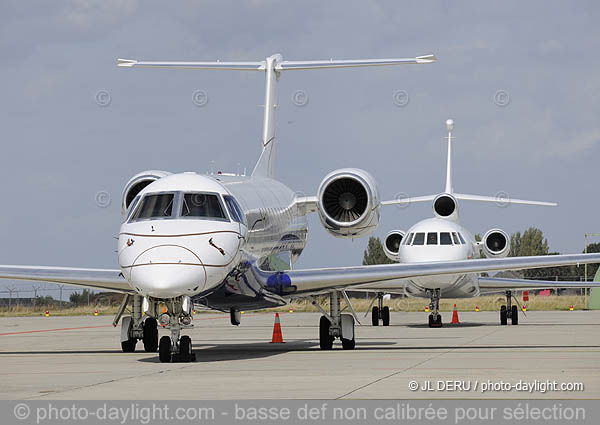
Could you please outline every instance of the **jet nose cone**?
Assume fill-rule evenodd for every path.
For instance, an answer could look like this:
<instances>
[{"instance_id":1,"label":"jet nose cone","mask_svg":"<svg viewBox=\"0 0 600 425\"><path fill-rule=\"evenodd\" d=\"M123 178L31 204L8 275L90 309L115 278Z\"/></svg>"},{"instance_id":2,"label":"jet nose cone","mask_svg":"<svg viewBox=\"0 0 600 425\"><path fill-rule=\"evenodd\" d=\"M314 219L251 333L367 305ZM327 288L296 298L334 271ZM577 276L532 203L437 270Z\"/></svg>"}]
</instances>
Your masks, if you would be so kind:
<instances>
[{"instance_id":1,"label":"jet nose cone","mask_svg":"<svg viewBox=\"0 0 600 425\"><path fill-rule=\"evenodd\" d=\"M163 245L148 249L137 257L132 267L131 276L131 282L140 292L146 295L158 298L168 298L200 292L204 289L206 282L206 275L202 261L190 250L181 246L171 245Z\"/></svg>"}]
</instances>

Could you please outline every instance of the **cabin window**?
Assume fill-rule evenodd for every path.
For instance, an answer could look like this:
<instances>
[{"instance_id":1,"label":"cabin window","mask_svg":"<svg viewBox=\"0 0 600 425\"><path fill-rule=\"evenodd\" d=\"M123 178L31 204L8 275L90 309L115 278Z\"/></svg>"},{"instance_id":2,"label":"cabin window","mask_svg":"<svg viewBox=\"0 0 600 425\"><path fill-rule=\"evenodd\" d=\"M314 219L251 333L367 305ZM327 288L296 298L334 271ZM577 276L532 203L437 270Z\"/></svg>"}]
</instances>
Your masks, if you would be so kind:
<instances>
[{"instance_id":1,"label":"cabin window","mask_svg":"<svg viewBox=\"0 0 600 425\"><path fill-rule=\"evenodd\" d=\"M416 245L424 245L424 242L425 234L421 232L417 233L415 233L413 243L411 244Z\"/></svg>"},{"instance_id":2,"label":"cabin window","mask_svg":"<svg viewBox=\"0 0 600 425\"><path fill-rule=\"evenodd\" d=\"M437 232L429 232L427 235L427 245L437 245L438 243L438 236Z\"/></svg>"},{"instance_id":3,"label":"cabin window","mask_svg":"<svg viewBox=\"0 0 600 425\"><path fill-rule=\"evenodd\" d=\"M222 220L227 220L226 216L218 196L219 195L206 193L184 193L181 209L181 218L204 218Z\"/></svg>"},{"instance_id":4,"label":"cabin window","mask_svg":"<svg viewBox=\"0 0 600 425\"><path fill-rule=\"evenodd\" d=\"M440 232L440 244L443 245L452 245L452 240L449 232Z\"/></svg>"},{"instance_id":5,"label":"cabin window","mask_svg":"<svg viewBox=\"0 0 600 425\"><path fill-rule=\"evenodd\" d=\"M466 244L466 242L464 238L463 237L459 231L458 234L458 235L462 243L462 244Z\"/></svg>"},{"instance_id":6,"label":"cabin window","mask_svg":"<svg viewBox=\"0 0 600 425\"><path fill-rule=\"evenodd\" d=\"M235 198L229 195L224 196L225 203L230 214L233 220L237 222L245 225L245 217L243 212L241 208Z\"/></svg>"},{"instance_id":7,"label":"cabin window","mask_svg":"<svg viewBox=\"0 0 600 425\"><path fill-rule=\"evenodd\" d=\"M462 243L459 240L459 239L456 232L452 232L452 238L455 245L459 245Z\"/></svg>"},{"instance_id":8,"label":"cabin window","mask_svg":"<svg viewBox=\"0 0 600 425\"><path fill-rule=\"evenodd\" d=\"M133 220L139 220L161 218L167 218L172 216L173 211L174 193L162 193L160 194L148 194L144 196L138 208L133 217Z\"/></svg>"}]
</instances>

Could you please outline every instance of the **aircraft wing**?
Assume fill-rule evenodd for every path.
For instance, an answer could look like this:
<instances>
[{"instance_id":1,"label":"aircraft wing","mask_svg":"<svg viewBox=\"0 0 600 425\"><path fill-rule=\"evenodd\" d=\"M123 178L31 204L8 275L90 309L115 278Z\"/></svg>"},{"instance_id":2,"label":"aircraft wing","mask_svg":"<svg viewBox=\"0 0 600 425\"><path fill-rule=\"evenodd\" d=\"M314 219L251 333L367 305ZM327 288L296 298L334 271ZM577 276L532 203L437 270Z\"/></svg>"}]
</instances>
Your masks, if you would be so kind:
<instances>
[{"instance_id":1,"label":"aircraft wing","mask_svg":"<svg viewBox=\"0 0 600 425\"><path fill-rule=\"evenodd\" d=\"M600 287L600 282L586 281L549 281L539 280L519 279L507 278L479 277L479 285L482 294L497 292L502 292L508 290L522 290L545 289L587 288L596 287Z\"/></svg>"},{"instance_id":2,"label":"aircraft wing","mask_svg":"<svg viewBox=\"0 0 600 425\"><path fill-rule=\"evenodd\" d=\"M96 289L107 290L124 293L134 293L134 292L122 275L120 270L114 269L98 269L80 268L33 266L0 265L0 279L14 280L35 281L65 284Z\"/></svg>"},{"instance_id":3,"label":"aircraft wing","mask_svg":"<svg viewBox=\"0 0 600 425\"><path fill-rule=\"evenodd\" d=\"M540 256L499 258L420 263L362 266L316 269L292 270L281 272L269 272L256 269L257 279L263 281L266 286L287 286L290 290L285 292L292 296L316 294L344 288L372 283L391 282L409 278L440 275L491 272L505 270L516 270L554 266L577 265L581 264L600 263L600 253L592 254L550 255Z\"/></svg>"}]
</instances>

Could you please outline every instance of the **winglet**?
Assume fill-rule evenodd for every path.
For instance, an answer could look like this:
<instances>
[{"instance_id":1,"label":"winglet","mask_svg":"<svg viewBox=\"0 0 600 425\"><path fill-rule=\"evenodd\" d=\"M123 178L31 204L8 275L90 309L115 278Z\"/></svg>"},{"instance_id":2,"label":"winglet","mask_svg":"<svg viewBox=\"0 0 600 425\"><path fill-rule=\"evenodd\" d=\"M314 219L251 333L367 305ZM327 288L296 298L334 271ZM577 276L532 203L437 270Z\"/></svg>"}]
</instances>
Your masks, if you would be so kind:
<instances>
[{"instance_id":1,"label":"winglet","mask_svg":"<svg viewBox=\"0 0 600 425\"><path fill-rule=\"evenodd\" d=\"M119 58L117 61L117 66L122 67L131 67L135 66L138 62L139 61L127 59L123 59Z\"/></svg>"}]
</instances>

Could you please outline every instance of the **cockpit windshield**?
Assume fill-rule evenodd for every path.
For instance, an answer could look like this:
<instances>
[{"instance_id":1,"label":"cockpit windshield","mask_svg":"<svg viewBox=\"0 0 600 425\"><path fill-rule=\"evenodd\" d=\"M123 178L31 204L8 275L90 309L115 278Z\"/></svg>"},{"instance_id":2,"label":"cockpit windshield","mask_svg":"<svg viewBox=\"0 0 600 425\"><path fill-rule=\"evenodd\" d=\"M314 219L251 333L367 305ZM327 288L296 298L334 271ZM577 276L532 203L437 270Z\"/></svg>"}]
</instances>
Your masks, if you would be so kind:
<instances>
[{"instance_id":1,"label":"cockpit windshield","mask_svg":"<svg viewBox=\"0 0 600 425\"><path fill-rule=\"evenodd\" d=\"M162 193L160 194L147 194L142 200L140 205L132 218L134 220L139 220L171 217L173 212L174 193Z\"/></svg>"},{"instance_id":2,"label":"cockpit windshield","mask_svg":"<svg viewBox=\"0 0 600 425\"><path fill-rule=\"evenodd\" d=\"M181 211L181 217L218 219L225 220L227 219L220 201L216 194L200 193L184 193Z\"/></svg>"}]
</instances>

